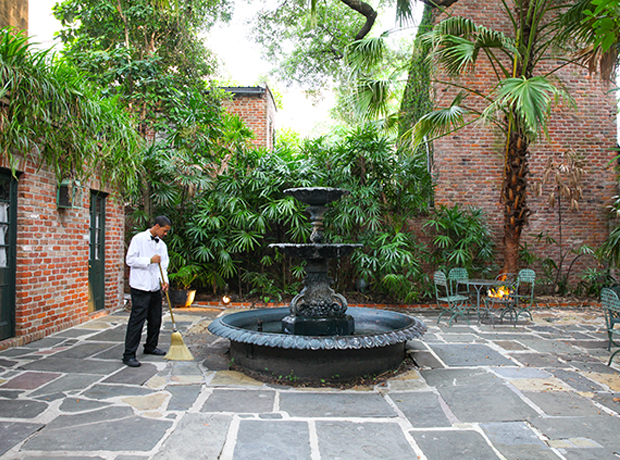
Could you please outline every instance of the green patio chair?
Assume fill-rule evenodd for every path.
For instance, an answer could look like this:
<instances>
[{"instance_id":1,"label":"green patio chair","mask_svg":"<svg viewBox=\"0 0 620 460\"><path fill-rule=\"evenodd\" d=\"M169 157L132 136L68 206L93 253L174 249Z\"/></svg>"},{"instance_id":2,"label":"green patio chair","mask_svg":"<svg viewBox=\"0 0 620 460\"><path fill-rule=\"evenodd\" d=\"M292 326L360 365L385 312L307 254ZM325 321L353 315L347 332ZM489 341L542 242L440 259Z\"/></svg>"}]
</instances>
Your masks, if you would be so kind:
<instances>
[{"instance_id":1,"label":"green patio chair","mask_svg":"<svg viewBox=\"0 0 620 460\"><path fill-rule=\"evenodd\" d=\"M441 271L436 271L434 274L434 280L436 300L438 308L442 310L437 320L438 325L443 314L449 314L448 326L450 326L453 320L457 320L458 316L465 316L469 326L469 320L466 316L470 309L468 296L457 294L453 294L448 280L445 274Z\"/></svg>"},{"instance_id":2,"label":"green patio chair","mask_svg":"<svg viewBox=\"0 0 620 460\"><path fill-rule=\"evenodd\" d=\"M517 322L520 314L529 315L530 320L533 320L530 310L534 302L534 295L536 276L535 270L529 269L521 269L518 274L518 290L516 296L516 303L515 307L516 315Z\"/></svg>"},{"instance_id":3,"label":"green patio chair","mask_svg":"<svg viewBox=\"0 0 620 460\"><path fill-rule=\"evenodd\" d=\"M620 300L615 292L608 288L603 288L601 291L601 302L605 313L606 325L608 336L608 350L611 351L611 347L614 346L620 347L620 343L615 342L615 340L620 340L620 328L615 328L616 325L620 325ZM614 352L613 352L609 359L608 366L610 366L614 357L620 350L620 348Z\"/></svg>"},{"instance_id":4,"label":"green patio chair","mask_svg":"<svg viewBox=\"0 0 620 460\"><path fill-rule=\"evenodd\" d=\"M469 290L469 286L461 286L461 289L459 289L459 281L466 280L470 279L466 268L457 267L451 269L448 273L448 279L451 289L451 293L456 296L457 294L469 296L470 294Z\"/></svg>"}]
</instances>

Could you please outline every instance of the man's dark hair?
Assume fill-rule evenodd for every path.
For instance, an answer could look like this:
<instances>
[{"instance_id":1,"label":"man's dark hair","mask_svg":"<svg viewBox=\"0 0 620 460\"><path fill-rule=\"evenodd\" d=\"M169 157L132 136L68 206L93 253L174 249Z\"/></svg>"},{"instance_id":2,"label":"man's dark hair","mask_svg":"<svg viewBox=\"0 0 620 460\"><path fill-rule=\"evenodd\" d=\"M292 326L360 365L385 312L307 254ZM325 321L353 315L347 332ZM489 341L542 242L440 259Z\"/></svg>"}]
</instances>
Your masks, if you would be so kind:
<instances>
[{"instance_id":1,"label":"man's dark hair","mask_svg":"<svg viewBox=\"0 0 620 460\"><path fill-rule=\"evenodd\" d=\"M161 216L157 216L154 220L154 225L159 225L160 227L171 226L172 226L172 224L169 218L163 215L159 215Z\"/></svg>"}]
</instances>

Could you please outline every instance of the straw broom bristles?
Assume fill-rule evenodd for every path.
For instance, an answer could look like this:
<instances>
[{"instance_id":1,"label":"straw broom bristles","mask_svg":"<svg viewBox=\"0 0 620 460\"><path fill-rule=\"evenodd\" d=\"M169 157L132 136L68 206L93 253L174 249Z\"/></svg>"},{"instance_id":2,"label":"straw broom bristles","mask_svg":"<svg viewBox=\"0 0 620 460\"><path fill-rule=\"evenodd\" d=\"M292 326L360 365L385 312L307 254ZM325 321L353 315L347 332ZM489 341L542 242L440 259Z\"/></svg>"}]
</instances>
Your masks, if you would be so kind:
<instances>
[{"instance_id":1,"label":"straw broom bristles","mask_svg":"<svg viewBox=\"0 0 620 460\"><path fill-rule=\"evenodd\" d=\"M168 291L166 290L165 292L173 326L173 332L171 336L171 344L167 354L163 358L167 360L180 361L190 361L194 359L194 357L184 343L181 335L177 330L175 323ZM162 280L164 280L163 271L160 264L158 263Z\"/></svg>"}]
</instances>

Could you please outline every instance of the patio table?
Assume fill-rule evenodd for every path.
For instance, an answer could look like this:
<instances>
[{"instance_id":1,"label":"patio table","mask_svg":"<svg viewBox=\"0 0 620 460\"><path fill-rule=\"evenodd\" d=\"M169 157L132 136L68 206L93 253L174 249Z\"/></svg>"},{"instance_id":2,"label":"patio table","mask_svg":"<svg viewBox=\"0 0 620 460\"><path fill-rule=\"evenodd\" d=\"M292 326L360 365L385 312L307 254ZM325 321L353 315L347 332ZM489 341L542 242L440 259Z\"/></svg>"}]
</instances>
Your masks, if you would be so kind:
<instances>
[{"instance_id":1,"label":"patio table","mask_svg":"<svg viewBox=\"0 0 620 460\"><path fill-rule=\"evenodd\" d=\"M481 279L471 278L473 279L458 280L458 284L460 284L473 287L476 291L477 298L476 301L476 310L478 314L479 322L480 320L480 308L481 304L480 302L481 298L480 294L482 289L485 288L485 289L494 286L500 286L506 283L502 281L494 279ZM485 308L486 314L490 313Z\"/></svg>"}]
</instances>

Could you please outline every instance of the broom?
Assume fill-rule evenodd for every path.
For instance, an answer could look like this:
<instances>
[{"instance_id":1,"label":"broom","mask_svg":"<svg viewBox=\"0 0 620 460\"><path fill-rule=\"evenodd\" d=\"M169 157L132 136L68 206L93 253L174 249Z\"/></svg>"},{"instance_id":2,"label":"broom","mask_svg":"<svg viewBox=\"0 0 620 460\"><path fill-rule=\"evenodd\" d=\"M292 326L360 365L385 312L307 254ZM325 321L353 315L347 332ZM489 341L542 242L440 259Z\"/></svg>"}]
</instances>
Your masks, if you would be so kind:
<instances>
[{"instance_id":1,"label":"broom","mask_svg":"<svg viewBox=\"0 0 620 460\"><path fill-rule=\"evenodd\" d=\"M165 292L171 317L173 328L173 332L171 336L171 344L168 352L163 358L167 360L180 361L190 361L194 359L191 353L184 343L181 335L177 330L173 314L169 295L167 289ZM162 281L163 284L164 277L162 268L160 263L158 263Z\"/></svg>"}]
</instances>

